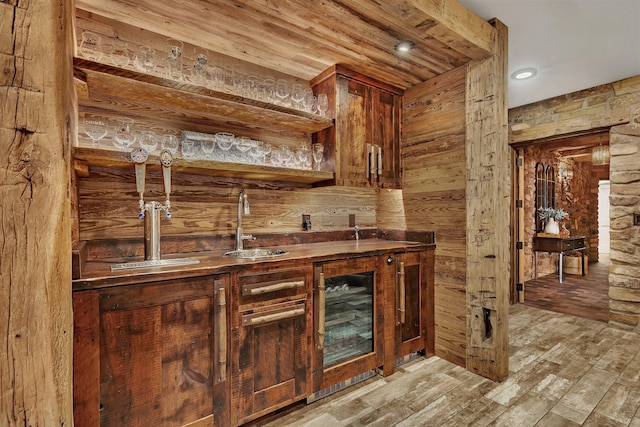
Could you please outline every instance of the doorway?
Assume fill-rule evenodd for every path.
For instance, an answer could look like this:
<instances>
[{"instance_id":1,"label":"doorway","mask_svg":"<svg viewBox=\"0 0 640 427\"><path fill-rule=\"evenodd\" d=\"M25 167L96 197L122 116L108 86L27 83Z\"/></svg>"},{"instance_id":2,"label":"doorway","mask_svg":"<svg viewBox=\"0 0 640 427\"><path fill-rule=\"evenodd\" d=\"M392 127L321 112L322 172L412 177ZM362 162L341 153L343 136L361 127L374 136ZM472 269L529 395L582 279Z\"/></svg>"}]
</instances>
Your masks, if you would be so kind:
<instances>
[{"instance_id":1,"label":"doorway","mask_svg":"<svg viewBox=\"0 0 640 427\"><path fill-rule=\"evenodd\" d=\"M609 200L610 192L610 180L600 180L598 188L598 244L599 258L601 261L604 256L608 258L610 247L610 204Z\"/></svg>"},{"instance_id":2,"label":"doorway","mask_svg":"<svg viewBox=\"0 0 640 427\"><path fill-rule=\"evenodd\" d=\"M518 146L518 156L522 157L520 175L517 180L521 193L518 199L523 200L522 210L518 213L522 223L519 240L523 249L519 261L524 264L520 277L521 289L519 302L536 307L608 322L608 299L609 201L608 197L609 183L609 165L594 165L591 159L591 149L601 143L608 144L608 132L567 138L561 140L532 142ZM571 236L585 236L589 265L585 269L586 275L567 273L567 269L563 268L563 284L558 281L559 258L557 253L533 252L533 242L539 231L540 222L535 207L535 166L541 163L552 165L557 172L553 178L556 183L554 208L565 210L569 214L563 225L569 230Z\"/></svg>"}]
</instances>

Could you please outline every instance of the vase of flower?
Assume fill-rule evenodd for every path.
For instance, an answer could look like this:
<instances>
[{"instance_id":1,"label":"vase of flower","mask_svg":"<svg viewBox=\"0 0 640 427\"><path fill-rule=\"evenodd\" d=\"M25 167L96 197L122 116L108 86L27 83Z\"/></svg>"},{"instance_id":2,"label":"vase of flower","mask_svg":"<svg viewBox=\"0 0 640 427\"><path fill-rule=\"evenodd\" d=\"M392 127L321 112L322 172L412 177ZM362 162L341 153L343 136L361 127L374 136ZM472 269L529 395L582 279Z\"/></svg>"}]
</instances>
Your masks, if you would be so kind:
<instances>
[{"instance_id":1,"label":"vase of flower","mask_svg":"<svg viewBox=\"0 0 640 427\"><path fill-rule=\"evenodd\" d=\"M539 208L538 210L540 219L545 222L544 233L553 234L560 234L560 227L557 221L564 219L567 214L564 210L560 209L548 208Z\"/></svg>"},{"instance_id":2,"label":"vase of flower","mask_svg":"<svg viewBox=\"0 0 640 427\"><path fill-rule=\"evenodd\" d=\"M548 218L548 219L544 228L544 233L553 234L559 234L560 232L559 224L557 223L553 217Z\"/></svg>"}]
</instances>

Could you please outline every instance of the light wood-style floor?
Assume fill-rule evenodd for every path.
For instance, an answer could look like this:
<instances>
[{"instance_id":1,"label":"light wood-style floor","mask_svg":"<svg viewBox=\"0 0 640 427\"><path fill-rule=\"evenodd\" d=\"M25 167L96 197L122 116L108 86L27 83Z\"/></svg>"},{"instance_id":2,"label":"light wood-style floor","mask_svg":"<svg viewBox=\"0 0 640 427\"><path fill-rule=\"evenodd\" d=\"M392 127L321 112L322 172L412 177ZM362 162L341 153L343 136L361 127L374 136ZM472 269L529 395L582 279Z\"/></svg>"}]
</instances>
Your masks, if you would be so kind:
<instances>
[{"instance_id":1,"label":"light wood-style floor","mask_svg":"<svg viewBox=\"0 0 640 427\"><path fill-rule=\"evenodd\" d=\"M500 383L492 382L436 357L414 360L387 378L375 377L321 400L281 415L277 419L260 424L274 427L289 426L324 427L347 426L449 426L453 427L470 426L546 427L567 426L621 426L640 427L640 337L637 333L610 328L604 322L571 316L517 304L511 307L509 322L510 348L510 373L508 379Z\"/></svg>"}]
</instances>

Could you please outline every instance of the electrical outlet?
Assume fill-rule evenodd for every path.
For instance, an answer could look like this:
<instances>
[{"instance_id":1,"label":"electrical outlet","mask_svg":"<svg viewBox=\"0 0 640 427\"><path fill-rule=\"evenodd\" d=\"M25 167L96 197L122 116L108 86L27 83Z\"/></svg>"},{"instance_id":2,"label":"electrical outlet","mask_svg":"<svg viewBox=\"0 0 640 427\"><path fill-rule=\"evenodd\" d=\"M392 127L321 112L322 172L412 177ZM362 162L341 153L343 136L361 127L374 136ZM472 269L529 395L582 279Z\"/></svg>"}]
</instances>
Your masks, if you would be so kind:
<instances>
[{"instance_id":1,"label":"electrical outlet","mask_svg":"<svg viewBox=\"0 0 640 427\"><path fill-rule=\"evenodd\" d=\"M312 226L311 221L310 215L308 214L303 214L302 217L302 227L304 231L311 231Z\"/></svg>"},{"instance_id":2,"label":"electrical outlet","mask_svg":"<svg viewBox=\"0 0 640 427\"><path fill-rule=\"evenodd\" d=\"M356 225L355 214L349 214L349 227L355 227Z\"/></svg>"}]
</instances>

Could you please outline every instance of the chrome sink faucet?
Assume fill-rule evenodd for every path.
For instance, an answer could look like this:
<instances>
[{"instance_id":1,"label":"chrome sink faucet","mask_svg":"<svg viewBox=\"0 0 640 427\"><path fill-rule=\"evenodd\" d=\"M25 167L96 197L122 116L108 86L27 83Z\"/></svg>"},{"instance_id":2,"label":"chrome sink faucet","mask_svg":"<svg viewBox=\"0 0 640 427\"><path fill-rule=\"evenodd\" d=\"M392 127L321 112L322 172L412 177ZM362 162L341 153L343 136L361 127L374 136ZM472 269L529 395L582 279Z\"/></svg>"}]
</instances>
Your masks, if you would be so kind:
<instances>
[{"instance_id":1,"label":"chrome sink faucet","mask_svg":"<svg viewBox=\"0 0 640 427\"><path fill-rule=\"evenodd\" d=\"M355 240L358 241L359 241L359 235L360 227L356 225L355 227L354 225L355 235Z\"/></svg>"},{"instance_id":2,"label":"chrome sink faucet","mask_svg":"<svg viewBox=\"0 0 640 427\"><path fill-rule=\"evenodd\" d=\"M249 215L250 213L249 201L244 189L241 189L238 197L237 214L237 224L235 240L235 249L236 251L244 249L243 244L244 240L255 240L256 238L251 235L243 235L242 220L242 215Z\"/></svg>"}]
</instances>

